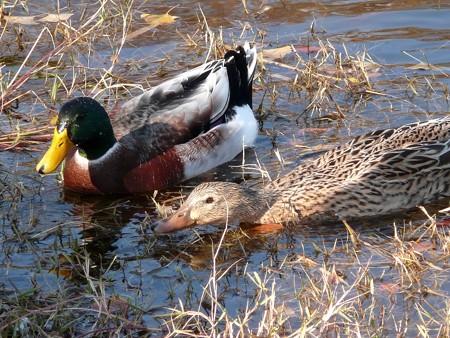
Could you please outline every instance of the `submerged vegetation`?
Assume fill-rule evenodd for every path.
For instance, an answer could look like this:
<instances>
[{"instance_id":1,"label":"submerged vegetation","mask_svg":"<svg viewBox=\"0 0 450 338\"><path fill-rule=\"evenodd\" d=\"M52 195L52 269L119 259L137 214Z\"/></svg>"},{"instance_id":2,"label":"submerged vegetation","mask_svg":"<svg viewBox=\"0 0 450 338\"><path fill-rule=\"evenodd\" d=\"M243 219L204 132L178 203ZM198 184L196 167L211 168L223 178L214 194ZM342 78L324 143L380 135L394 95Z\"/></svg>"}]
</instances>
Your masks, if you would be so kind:
<instances>
[{"instance_id":1,"label":"submerged vegetation","mask_svg":"<svg viewBox=\"0 0 450 338\"><path fill-rule=\"evenodd\" d=\"M104 0L88 5L72 1L70 7L41 7L40 2L12 0L0 4L0 147L3 156L0 165L0 189L2 218L0 272L0 336L12 337L55 336L102 337L124 336L321 337L450 336L450 241L448 220L438 210L447 206L446 201L398 217L416 221L378 220L302 229L242 228L236 227L195 229L171 237L157 238L147 226L158 216L153 205L162 213L179 200L179 188L146 196L96 199L63 192L54 177L42 179L33 174L35 162L51 137L51 123L61 102L78 95L93 96L109 107L177 73L211 58L221 57L230 45L250 41L260 50L259 70L254 87L254 107L264 140L250 155L233 163L231 180L247 179L257 184L293 167L300 156L325 149L358 132L372 130L400 117L399 123L449 112L448 65L433 65L425 52L406 53L411 63L393 64L359 45L350 49L344 39L333 38L314 22L305 30L284 44L270 30L271 12L283 11L283 2L269 7L263 3L238 2L232 18L211 18L202 6L187 10L183 4L173 8L147 1ZM193 185L210 177L187 183Z\"/></svg>"}]
</instances>

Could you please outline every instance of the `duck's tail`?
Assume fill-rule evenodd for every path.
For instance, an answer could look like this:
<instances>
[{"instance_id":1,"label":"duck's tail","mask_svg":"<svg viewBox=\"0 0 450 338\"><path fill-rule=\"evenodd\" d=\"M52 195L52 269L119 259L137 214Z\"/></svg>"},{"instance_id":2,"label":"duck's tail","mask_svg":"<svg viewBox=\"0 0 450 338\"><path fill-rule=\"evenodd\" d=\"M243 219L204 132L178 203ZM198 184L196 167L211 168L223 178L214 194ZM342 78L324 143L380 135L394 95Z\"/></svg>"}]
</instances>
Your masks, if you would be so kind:
<instances>
[{"instance_id":1,"label":"duck's tail","mask_svg":"<svg viewBox=\"0 0 450 338\"><path fill-rule=\"evenodd\" d=\"M252 108L252 86L253 78L255 73L257 58L256 48L251 46L247 41L244 46L240 46L235 50L228 51L224 57L227 70L230 88L230 99L229 106L241 106L247 104Z\"/></svg>"}]
</instances>

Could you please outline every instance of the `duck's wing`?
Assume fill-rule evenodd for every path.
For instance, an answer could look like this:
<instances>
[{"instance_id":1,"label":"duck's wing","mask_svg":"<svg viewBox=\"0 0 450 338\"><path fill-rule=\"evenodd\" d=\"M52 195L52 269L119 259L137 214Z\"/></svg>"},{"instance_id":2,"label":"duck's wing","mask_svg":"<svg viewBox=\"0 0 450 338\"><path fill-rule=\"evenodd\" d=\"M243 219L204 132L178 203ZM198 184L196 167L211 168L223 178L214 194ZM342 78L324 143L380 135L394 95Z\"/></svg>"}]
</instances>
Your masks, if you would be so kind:
<instances>
[{"instance_id":1,"label":"duck's wing","mask_svg":"<svg viewBox=\"0 0 450 338\"><path fill-rule=\"evenodd\" d=\"M281 189L282 201L289 201L289 205L297 212L303 221L312 223L335 219L349 219L381 215L413 207L441 198L450 196L450 140L445 142L437 141L422 142L391 151L387 151L380 155L375 154L370 160L358 163L359 167L354 167L352 174L344 179L319 174L310 176L301 184L290 183L291 188Z\"/></svg>"},{"instance_id":2,"label":"duck's wing","mask_svg":"<svg viewBox=\"0 0 450 338\"><path fill-rule=\"evenodd\" d=\"M120 138L136 130L153 131L151 126L158 123L170 125L183 134L189 129L198 134L205 123L209 123L210 118L215 114L213 100L217 106L223 107L228 99L227 82L227 75L223 60L216 60L194 69L161 84L123 104L112 122L115 133Z\"/></svg>"},{"instance_id":3,"label":"duck's wing","mask_svg":"<svg viewBox=\"0 0 450 338\"><path fill-rule=\"evenodd\" d=\"M446 117L404 125L399 127L380 130L356 137L350 141L323 154L315 160L306 162L301 164L288 174L291 179L287 180L282 177L269 184L274 187L288 187L294 182L300 186L301 182L322 181L342 181L356 177L364 173L369 176L376 173L384 165L392 164L397 161L395 168L399 172L405 169L405 173L412 172L433 164L438 160L441 165L444 158L446 141L450 139L450 117ZM441 161L437 158L439 151L443 152ZM390 170L385 172L381 169L381 174L389 175ZM427 159L423 158L427 154Z\"/></svg>"},{"instance_id":4,"label":"duck's wing","mask_svg":"<svg viewBox=\"0 0 450 338\"><path fill-rule=\"evenodd\" d=\"M117 138L133 133L135 138L139 138L146 141L159 136L161 130L170 132L170 139L167 139L167 147L188 141L211 128L220 120L230 114L232 104L251 104L251 85L256 63L256 50L247 45L243 48L241 47L236 51L228 52L224 59L212 61L184 73L155 87L139 96L125 103L120 109L112 123Z\"/></svg>"},{"instance_id":5,"label":"duck's wing","mask_svg":"<svg viewBox=\"0 0 450 338\"><path fill-rule=\"evenodd\" d=\"M416 143L403 148L384 152L381 156L375 156L365 164L365 168L361 168L360 173L354 174L354 179L373 180L407 180L415 175L431 175L435 171L450 170L450 139L444 142L438 141L432 141Z\"/></svg>"},{"instance_id":6,"label":"duck's wing","mask_svg":"<svg viewBox=\"0 0 450 338\"><path fill-rule=\"evenodd\" d=\"M393 128L379 130L363 135L361 135L342 145L326 153L317 161L316 166L330 166L330 161L336 165L339 165L349 160L371 156L374 153L380 153L403 148L420 142L435 141L445 141L450 139L450 117L435 119L408 124Z\"/></svg>"},{"instance_id":7,"label":"duck's wing","mask_svg":"<svg viewBox=\"0 0 450 338\"><path fill-rule=\"evenodd\" d=\"M328 177L335 179L343 180L358 174L366 164L374 158L380 159L383 156L394 156L394 154L402 154L408 146L417 147L417 144L425 144L425 142L444 142L450 138L450 117L443 117L445 118L435 119L403 125L399 127L380 130L359 136L346 143L326 152L315 160L299 165L294 171L298 177L302 177L306 179L319 175L323 178Z\"/></svg>"},{"instance_id":8,"label":"duck's wing","mask_svg":"<svg viewBox=\"0 0 450 338\"><path fill-rule=\"evenodd\" d=\"M332 182L326 189L321 190L324 209L333 210L333 213L344 219L357 218L365 216L377 216L415 207L442 198L450 196L450 141L443 142L439 141L431 141L414 144L407 147L386 152L380 157L367 162L366 166L359 171L352 177L345 180Z\"/></svg>"}]
</instances>

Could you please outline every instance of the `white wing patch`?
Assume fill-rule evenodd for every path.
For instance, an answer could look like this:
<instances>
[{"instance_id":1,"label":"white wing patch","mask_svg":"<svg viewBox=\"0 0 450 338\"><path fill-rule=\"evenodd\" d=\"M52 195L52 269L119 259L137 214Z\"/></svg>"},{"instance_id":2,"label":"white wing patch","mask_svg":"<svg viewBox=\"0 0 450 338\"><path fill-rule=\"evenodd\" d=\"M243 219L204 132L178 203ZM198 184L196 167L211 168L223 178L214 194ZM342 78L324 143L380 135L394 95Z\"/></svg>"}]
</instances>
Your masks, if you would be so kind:
<instances>
[{"instance_id":1,"label":"white wing patch","mask_svg":"<svg viewBox=\"0 0 450 338\"><path fill-rule=\"evenodd\" d=\"M234 107L236 114L234 119L225 124L218 125L206 133L199 136L187 144L183 144L175 146L176 151L185 165L184 174L184 180L197 176L199 172L205 172L221 164L231 160L242 151L245 146L252 146L257 136L257 122L250 107L247 105L239 107Z\"/></svg>"}]
</instances>

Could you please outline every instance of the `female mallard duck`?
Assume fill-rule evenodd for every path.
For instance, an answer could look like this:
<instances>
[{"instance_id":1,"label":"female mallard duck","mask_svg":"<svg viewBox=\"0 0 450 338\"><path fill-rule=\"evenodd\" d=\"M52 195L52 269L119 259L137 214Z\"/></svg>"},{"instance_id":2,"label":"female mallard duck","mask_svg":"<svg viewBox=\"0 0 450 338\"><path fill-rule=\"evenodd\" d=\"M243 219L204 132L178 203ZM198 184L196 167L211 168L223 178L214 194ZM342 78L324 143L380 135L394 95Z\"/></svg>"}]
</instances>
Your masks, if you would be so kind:
<instances>
[{"instance_id":1,"label":"female mallard duck","mask_svg":"<svg viewBox=\"0 0 450 338\"><path fill-rule=\"evenodd\" d=\"M35 169L42 174L52 173L66 157L63 175L65 187L83 193L103 194L120 193L138 193L158 189L164 189L200 174L234 158L243 149L243 145L252 145L257 135L257 124L251 108L252 98L252 82L256 64L256 51L247 44L234 51L229 51L223 59L209 62L161 84L125 103L109 117L105 110L97 101L87 97L76 98L66 103L61 107L51 146Z\"/></svg>"},{"instance_id":2,"label":"female mallard duck","mask_svg":"<svg viewBox=\"0 0 450 338\"><path fill-rule=\"evenodd\" d=\"M216 224L231 221L260 224L271 224L292 222L311 224L339 220L378 216L409 208L441 198L450 196L450 117L405 125L394 129L387 129L360 136L345 144L327 152L315 160L299 166L288 174L275 180L259 191L231 183L219 182L202 184L195 188L180 209L171 216L157 223L153 227L157 233L167 233L190 226L204 224Z\"/></svg>"}]
</instances>

